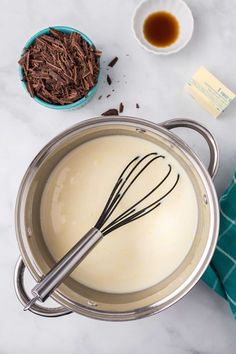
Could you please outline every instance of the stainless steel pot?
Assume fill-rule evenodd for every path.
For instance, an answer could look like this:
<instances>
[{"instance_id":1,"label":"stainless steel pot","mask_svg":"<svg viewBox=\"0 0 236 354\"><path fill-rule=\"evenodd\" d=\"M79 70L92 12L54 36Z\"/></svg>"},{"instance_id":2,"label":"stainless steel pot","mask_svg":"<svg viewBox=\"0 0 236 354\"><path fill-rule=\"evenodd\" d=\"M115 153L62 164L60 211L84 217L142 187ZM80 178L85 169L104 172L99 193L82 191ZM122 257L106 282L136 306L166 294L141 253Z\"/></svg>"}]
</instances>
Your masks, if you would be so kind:
<instances>
[{"instance_id":1,"label":"stainless steel pot","mask_svg":"<svg viewBox=\"0 0 236 354\"><path fill-rule=\"evenodd\" d=\"M138 136L151 141L161 146L172 154L186 170L194 186L198 201L199 220L197 230L193 244L188 254L180 266L166 279L152 287L135 293L119 294L113 294L96 291L81 284L69 277L50 296L62 306L54 308L49 308L34 304L30 311L38 315L49 317L60 316L75 312L97 319L116 321L138 319L158 312L172 305L186 294L197 282L205 270L213 254L217 240L219 224L219 212L217 198L212 179L217 171L219 159L218 147L211 133L204 127L198 123L190 120L180 119L169 120L158 125L138 118L122 117L98 117L78 124L63 132L47 144L35 158L27 170L20 187L16 205L16 233L21 255L15 269L15 289L20 302L25 306L29 299L24 287L24 271L26 267L38 283L55 263L44 242L40 225L39 208L43 189L50 173L58 162L70 151L77 146L89 140L106 135L127 135ZM199 159L186 143L169 130L177 127L183 127L195 130L205 138L210 150L210 163L207 171Z\"/></svg>"}]
</instances>

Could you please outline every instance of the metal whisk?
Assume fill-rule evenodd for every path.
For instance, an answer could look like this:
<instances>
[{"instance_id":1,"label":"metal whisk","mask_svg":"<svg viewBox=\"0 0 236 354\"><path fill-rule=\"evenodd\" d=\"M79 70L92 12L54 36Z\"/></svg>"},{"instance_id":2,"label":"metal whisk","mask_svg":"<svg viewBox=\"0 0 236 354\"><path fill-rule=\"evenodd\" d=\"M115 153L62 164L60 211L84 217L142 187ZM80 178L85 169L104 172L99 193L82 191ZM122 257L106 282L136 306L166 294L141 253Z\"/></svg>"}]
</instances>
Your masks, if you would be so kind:
<instances>
[{"instance_id":1,"label":"metal whisk","mask_svg":"<svg viewBox=\"0 0 236 354\"><path fill-rule=\"evenodd\" d=\"M147 203L149 198L168 178L172 171L172 167L168 163L168 171L153 189L118 216L111 220L112 215L119 204L130 188L138 178L152 163L158 159L164 159L165 157L155 152L151 152L143 157L138 156L129 162L119 177L95 226L86 233L75 245L46 275L32 290L33 297L25 307L24 310L28 310L37 300L44 302L55 288L57 288L61 283L85 257L104 236L121 227L140 218L154 210L161 204L162 200L170 194L176 186L179 180L179 174L177 174L175 181L170 189L167 190L163 195L153 202ZM141 206L145 201L147 205Z\"/></svg>"}]
</instances>

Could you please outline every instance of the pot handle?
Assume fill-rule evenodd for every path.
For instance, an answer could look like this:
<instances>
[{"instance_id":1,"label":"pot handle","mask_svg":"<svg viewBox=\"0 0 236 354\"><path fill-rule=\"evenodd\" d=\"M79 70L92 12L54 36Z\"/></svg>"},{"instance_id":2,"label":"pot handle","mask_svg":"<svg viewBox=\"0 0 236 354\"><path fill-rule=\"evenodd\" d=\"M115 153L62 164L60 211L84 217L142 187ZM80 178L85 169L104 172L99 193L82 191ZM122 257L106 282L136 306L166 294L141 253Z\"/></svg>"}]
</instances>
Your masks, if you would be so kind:
<instances>
[{"instance_id":1,"label":"pot handle","mask_svg":"<svg viewBox=\"0 0 236 354\"><path fill-rule=\"evenodd\" d=\"M25 266L21 256L19 258L15 266L14 279L14 285L16 294L19 300L24 307L27 305L30 300L30 299L27 294L24 287L24 276ZM48 317L57 317L66 315L71 313L72 311L69 310L64 307L61 306L53 308L44 307L36 304L34 304L28 309L33 313L41 316Z\"/></svg>"},{"instance_id":2,"label":"pot handle","mask_svg":"<svg viewBox=\"0 0 236 354\"><path fill-rule=\"evenodd\" d=\"M206 128L202 125L195 121L187 119L173 119L160 123L161 126L169 130L180 127L193 129L194 130L202 135L206 141L208 145L210 152L210 161L208 167L208 172L213 180L218 170L219 164L219 149L215 139L208 129Z\"/></svg>"}]
</instances>

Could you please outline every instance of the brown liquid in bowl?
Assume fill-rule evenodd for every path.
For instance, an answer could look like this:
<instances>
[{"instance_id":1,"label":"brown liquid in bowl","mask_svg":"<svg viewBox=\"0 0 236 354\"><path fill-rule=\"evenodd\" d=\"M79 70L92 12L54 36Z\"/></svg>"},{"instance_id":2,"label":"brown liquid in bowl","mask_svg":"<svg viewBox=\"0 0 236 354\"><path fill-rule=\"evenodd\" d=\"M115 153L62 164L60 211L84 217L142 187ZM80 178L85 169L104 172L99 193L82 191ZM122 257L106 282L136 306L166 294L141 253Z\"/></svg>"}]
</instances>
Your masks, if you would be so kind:
<instances>
[{"instance_id":1,"label":"brown liquid in bowl","mask_svg":"<svg viewBox=\"0 0 236 354\"><path fill-rule=\"evenodd\" d=\"M169 46L174 43L177 39L179 35L179 25L178 21L175 16L168 12L164 11L158 11L160 12L155 12L151 14L146 18L144 22L143 29L144 36L149 43L157 47L165 47Z\"/></svg>"}]
</instances>

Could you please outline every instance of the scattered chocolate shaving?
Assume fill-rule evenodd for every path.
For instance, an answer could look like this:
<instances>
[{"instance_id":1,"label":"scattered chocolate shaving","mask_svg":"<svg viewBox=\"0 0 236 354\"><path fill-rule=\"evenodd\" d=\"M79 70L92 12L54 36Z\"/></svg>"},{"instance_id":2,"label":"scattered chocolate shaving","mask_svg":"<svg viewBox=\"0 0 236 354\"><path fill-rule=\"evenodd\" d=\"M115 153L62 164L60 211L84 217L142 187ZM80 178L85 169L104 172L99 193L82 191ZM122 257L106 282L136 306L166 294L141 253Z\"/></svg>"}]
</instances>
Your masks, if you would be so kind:
<instances>
[{"instance_id":1,"label":"scattered chocolate shaving","mask_svg":"<svg viewBox=\"0 0 236 354\"><path fill-rule=\"evenodd\" d=\"M19 61L23 71L23 79L29 92L32 97L36 96L49 103L63 105L72 103L86 96L89 90L96 85L100 68L99 61L101 54L94 46L89 45L85 39L77 32L73 32L69 34L50 28L49 33L39 36L30 48L26 49Z\"/></svg>"},{"instance_id":2,"label":"scattered chocolate shaving","mask_svg":"<svg viewBox=\"0 0 236 354\"><path fill-rule=\"evenodd\" d=\"M118 57L114 57L108 65L109 67L113 67L117 62L118 61Z\"/></svg>"},{"instance_id":3,"label":"scattered chocolate shaving","mask_svg":"<svg viewBox=\"0 0 236 354\"><path fill-rule=\"evenodd\" d=\"M138 103L136 103L136 108L139 109L140 107Z\"/></svg>"},{"instance_id":4,"label":"scattered chocolate shaving","mask_svg":"<svg viewBox=\"0 0 236 354\"><path fill-rule=\"evenodd\" d=\"M111 95L109 94L105 97L109 98Z\"/></svg>"},{"instance_id":5,"label":"scattered chocolate shaving","mask_svg":"<svg viewBox=\"0 0 236 354\"><path fill-rule=\"evenodd\" d=\"M110 109L101 114L103 116L118 116L119 114L118 110L113 108L114 109Z\"/></svg>"},{"instance_id":6,"label":"scattered chocolate shaving","mask_svg":"<svg viewBox=\"0 0 236 354\"><path fill-rule=\"evenodd\" d=\"M122 113L124 109L124 106L122 102L121 102L119 106L119 113Z\"/></svg>"},{"instance_id":7,"label":"scattered chocolate shaving","mask_svg":"<svg viewBox=\"0 0 236 354\"><path fill-rule=\"evenodd\" d=\"M102 97L102 96L101 94L98 98L99 101Z\"/></svg>"},{"instance_id":8,"label":"scattered chocolate shaving","mask_svg":"<svg viewBox=\"0 0 236 354\"><path fill-rule=\"evenodd\" d=\"M107 82L110 86L112 82L112 81L109 75L107 75Z\"/></svg>"}]
</instances>

